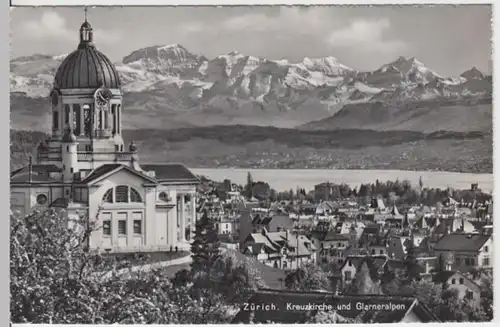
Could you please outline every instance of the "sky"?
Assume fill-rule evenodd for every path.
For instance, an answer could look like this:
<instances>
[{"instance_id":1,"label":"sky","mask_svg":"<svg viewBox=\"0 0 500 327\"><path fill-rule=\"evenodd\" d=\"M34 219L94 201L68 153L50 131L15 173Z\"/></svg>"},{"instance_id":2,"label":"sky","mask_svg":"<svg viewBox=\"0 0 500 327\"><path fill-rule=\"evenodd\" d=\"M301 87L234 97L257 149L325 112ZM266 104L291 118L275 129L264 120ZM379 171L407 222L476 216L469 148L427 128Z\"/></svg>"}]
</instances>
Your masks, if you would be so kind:
<instances>
[{"instance_id":1,"label":"sky","mask_svg":"<svg viewBox=\"0 0 500 327\"><path fill-rule=\"evenodd\" d=\"M487 5L433 6L252 6L230 7L98 7L88 8L88 20L94 29L94 44L114 62L120 62L123 57L138 49L155 45L181 44L192 53L205 55L209 59L235 50L245 54L273 60L282 59L299 62L305 57L316 57L333 56L346 65L361 71L373 70L402 56L415 57L428 67L445 76L456 76L473 66L487 73L492 73L491 55L492 51L491 6ZM75 50L78 42L78 30L84 19L84 7L19 7L11 10L11 58L37 54L59 55Z\"/></svg>"}]
</instances>

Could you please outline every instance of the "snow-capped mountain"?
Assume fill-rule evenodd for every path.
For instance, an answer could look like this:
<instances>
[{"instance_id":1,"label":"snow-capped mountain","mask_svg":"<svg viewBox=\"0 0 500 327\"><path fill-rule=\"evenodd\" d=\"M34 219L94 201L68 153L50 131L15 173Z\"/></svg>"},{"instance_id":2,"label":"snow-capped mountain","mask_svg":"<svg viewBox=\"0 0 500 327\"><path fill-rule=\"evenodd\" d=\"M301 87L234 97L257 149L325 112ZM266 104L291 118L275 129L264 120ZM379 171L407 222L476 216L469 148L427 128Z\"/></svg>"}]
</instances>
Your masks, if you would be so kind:
<instances>
[{"instance_id":1,"label":"snow-capped mountain","mask_svg":"<svg viewBox=\"0 0 500 327\"><path fill-rule=\"evenodd\" d=\"M491 95L491 81L475 68L465 72L459 77L445 78L415 59L401 57L372 72L359 72L343 64L334 57L312 58L306 57L301 62L293 63L285 59L271 60L240 53L235 51L210 59L190 52L179 44L156 46L139 49L126 56L116 67L121 79L128 108L140 111L148 108L161 114L167 112L171 115L186 115L193 124L215 123L246 123L262 125L294 126L305 122L330 116L347 104L353 103L394 102L416 101L437 98L483 95ZM52 56L38 55L11 59L11 91L26 97L36 98L48 96L56 70L66 55Z\"/></svg>"}]
</instances>

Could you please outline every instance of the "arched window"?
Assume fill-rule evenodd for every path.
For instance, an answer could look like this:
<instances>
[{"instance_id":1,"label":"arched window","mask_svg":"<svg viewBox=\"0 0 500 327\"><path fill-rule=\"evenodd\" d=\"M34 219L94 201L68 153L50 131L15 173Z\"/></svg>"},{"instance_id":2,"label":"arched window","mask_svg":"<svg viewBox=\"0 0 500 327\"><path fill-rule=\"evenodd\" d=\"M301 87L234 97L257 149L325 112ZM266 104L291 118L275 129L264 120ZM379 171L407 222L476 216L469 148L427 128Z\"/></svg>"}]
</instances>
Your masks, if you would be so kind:
<instances>
[{"instance_id":1,"label":"arched window","mask_svg":"<svg viewBox=\"0 0 500 327\"><path fill-rule=\"evenodd\" d=\"M69 104L66 104L65 107L65 114L64 121L66 125L69 125L70 121L70 108Z\"/></svg>"},{"instance_id":2,"label":"arched window","mask_svg":"<svg viewBox=\"0 0 500 327\"><path fill-rule=\"evenodd\" d=\"M103 197L103 202L108 203L113 203L113 188L112 188L108 190L107 190Z\"/></svg>"},{"instance_id":3,"label":"arched window","mask_svg":"<svg viewBox=\"0 0 500 327\"><path fill-rule=\"evenodd\" d=\"M115 190L116 192L116 202L119 203L128 203L129 201L129 187L127 186L119 185L121 186L117 186Z\"/></svg>"},{"instance_id":4,"label":"arched window","mask_svg":"<svg viewBox=\"0 0 500 327\"><path fill-rule=\"evenodd\" d=\"M124 185L120 185L113 188L108 189L105 193L102 201L105 203L138 203L143 202L139 192L135 189L131 187Z\"/></svg>"},{"instance_id":5,"label":"arched window","mask_svg":"<svg viewBox=\"0 0 500 327\"><path fill-rule=\"evenodd\" d=\"M141 196L140 195L136 189L130 188L130 202L142 202Z\"/></svg>"}]
</instances>

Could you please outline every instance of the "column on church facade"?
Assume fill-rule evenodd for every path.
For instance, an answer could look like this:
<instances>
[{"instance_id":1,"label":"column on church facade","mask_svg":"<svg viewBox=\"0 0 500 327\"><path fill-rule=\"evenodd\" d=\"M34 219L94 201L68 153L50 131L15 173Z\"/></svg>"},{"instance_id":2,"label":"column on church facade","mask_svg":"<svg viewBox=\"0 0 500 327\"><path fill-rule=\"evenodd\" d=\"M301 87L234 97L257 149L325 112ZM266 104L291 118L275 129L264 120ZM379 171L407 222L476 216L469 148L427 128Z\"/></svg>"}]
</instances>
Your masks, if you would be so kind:
<instances>
[{"instance_id":1,"label":"column on church facade","mask_svg":"<svg viewBox=\"0 0 500 327\"><path fill-rule=\"evenodd\" d=\"M179 240L180 242L184 242L186 241L185 236L186 223L185 210L185 196L184 194L180 194L179 199L178 213L179 217Z\"/></svg>"}]
</instances>

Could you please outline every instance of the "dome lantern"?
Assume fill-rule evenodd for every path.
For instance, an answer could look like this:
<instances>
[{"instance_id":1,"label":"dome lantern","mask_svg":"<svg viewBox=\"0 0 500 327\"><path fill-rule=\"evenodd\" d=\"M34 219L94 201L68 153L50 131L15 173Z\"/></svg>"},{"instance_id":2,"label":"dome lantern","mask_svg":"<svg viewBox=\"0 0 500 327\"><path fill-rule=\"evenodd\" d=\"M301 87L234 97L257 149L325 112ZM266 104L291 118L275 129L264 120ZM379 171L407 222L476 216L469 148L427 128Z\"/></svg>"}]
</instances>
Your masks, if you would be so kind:
<instances>
[{"instance_id":1,"label":"dome lantern","mask_svg":"<svg viewBox=\"0 0 500 327\"><path fill-rule=\"evenodd\" d=\"M85 7L85 20L80 29L80 41L79 48L84 47L91 45L92 45L93 37L93 32L92 28L90 24L87 20L87 7Z\"/></svg>"}]
</instances>

